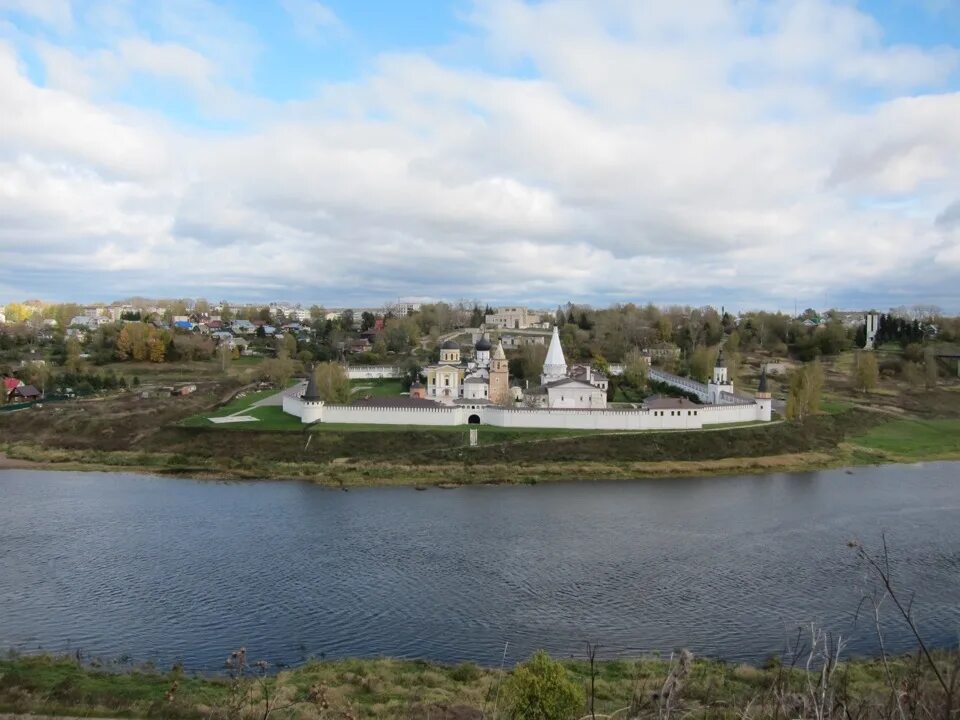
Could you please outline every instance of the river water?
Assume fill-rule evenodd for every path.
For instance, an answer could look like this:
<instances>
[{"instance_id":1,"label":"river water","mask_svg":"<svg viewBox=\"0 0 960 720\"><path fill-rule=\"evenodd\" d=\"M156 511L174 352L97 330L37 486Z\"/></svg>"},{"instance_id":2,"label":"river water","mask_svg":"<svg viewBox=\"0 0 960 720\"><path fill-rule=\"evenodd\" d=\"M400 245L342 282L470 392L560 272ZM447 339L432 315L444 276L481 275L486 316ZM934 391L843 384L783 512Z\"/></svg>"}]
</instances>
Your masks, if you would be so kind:
<instances>
[{"instance_id":1,"label":"river water","mask_svg":"<svg viewBox=\"0 0 960 720\"><path fill-rule=\"evenodd\" d=\"M960 628L960 463L938 463L791 474L521 486L480 486L420 492L407 488L360 489L343 492L295 482L229 483L138 475L0 470L0 648L76 650L107 659L125 657L215 670L237 646L273 663L296 663L309 656L410 656L442 661L499 662L507 642L507 660L519 660L541 646L559 655L582 655L587 641L601 644L601 656L632 655L683 648L736 661L759 661L780 651L800 626L816 623L849 639L851 654L868 654L878 650L873 624L856 609L870 583L847 542L856 538L875 550L886 532L895 580L905 592L914 592L916 620L933 646L956 644ZM887 645L894 651L913 648L905 627L890 624Z\"/></svg>"}]
</instances>

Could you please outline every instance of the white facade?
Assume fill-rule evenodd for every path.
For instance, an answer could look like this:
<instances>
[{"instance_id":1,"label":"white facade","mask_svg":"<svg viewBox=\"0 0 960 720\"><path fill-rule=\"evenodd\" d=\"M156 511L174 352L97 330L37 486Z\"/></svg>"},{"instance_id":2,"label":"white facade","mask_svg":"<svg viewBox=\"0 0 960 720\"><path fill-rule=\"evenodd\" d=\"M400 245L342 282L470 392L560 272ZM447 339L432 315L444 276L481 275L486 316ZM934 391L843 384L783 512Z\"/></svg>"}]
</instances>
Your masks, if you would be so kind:
<instances>
[{"instance_id":1,"label":"white facade","mask_svg":"<svg viewBox=\"0 0 960 720\"><path fill-rule=\"evenodd\" d=\"M571 379L567 379L547 386L548 407L552 409L605 409L607 403L606 392L591 384Z\"/></svg>"},{"instance_id":2,"label":"white facade","mask_svg":"<svg viewBox=\"0 0 960 720\"><path fill-rule=\"evenodd\" d=\"M480 423L500 427L534 428L588 429L634 431L653 430L692 430L711 425L770 420L769 401L679 408L622 410L548 409L506 408L494 405L418 407L414 408L338 405L327 405L321 401L304 401L299 397L288 395L283 398L283 411L300 418L306 425L313 422L434 426L454 426Z\"/></svg>"},{"instance_id":3,"label":"white facade","mask_svg":"<svg viewBox=\"0 0 960 720\"><path fill-rule=\"evenodd\" d=\"M487 380L481 377L470 377L465 380L462 385L462 398L469 400L485 400L489 398L489 384Z\"/></svg>"},{"instance_id":4,"label":"white facade","mask_svg":"<svg viewBox=\"0 0 960 720\"><path fill-rule=\"evenodd\" d=\"M504 329L525 329L534 324L539 322L539 315L535 313L531 313L524 307L499 307L494 314L485 316L485 324L489 327Z\"/></svg>"},{"instance_id":5,"label":"white facade","mask_svg":"<svg viewBox=\"0 0 960 720\"><path fill-rule=\"evenodd\" d=\"M346 368L347 377L352 380L357 379L369 379L400 378L404 375L401 368L394 366L372 366L353 365Z\"/></svg>"}]
</instances>

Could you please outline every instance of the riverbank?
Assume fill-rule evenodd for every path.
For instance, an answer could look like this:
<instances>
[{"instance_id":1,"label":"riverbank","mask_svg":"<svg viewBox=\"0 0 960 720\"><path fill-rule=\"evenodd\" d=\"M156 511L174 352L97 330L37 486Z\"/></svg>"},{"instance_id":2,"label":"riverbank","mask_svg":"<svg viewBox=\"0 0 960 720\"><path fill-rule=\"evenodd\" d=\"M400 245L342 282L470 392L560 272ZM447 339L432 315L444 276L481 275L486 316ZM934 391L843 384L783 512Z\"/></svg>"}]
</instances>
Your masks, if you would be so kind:
<instances>
[{"instance_id":1,"label":"riverbank","mask_svg":"<svg viewBox=\"0 0 960 720\"><path fill-rule=\"evenodd\" d=\"M123 471L229 479L297 479L335 487L388 485L437 486L494 483L522 483L802 471L883 463L960 459L960 394L952 387L897 396L897 405L888 404L889 398L855 397L827 402L828 412L807 418L803 423L779 422L688 431L615 432L478 427L478 446L470 446L469 428L344 425L283 426L265 421L239 427L194 421L225 409L224 403L237 392L238 383L211 383L184 397L155 396L144 398L132 393L44 406L20 413L0 415L0 468ZM266 406L258 410L283 415L279 407ZM259 397L251 393L239 402L251 403Z\"/></svg>"},{"instance_id":2,"label":"riverbank","mask_svg":"<svg viewBox=\"0 0 960 720\"><path fill-rule=\"evenodd\" d=\"M221 676L187 673L182 669L94 667L70 657L41 656L0 659L0 711L57 716L199 718L263 716L265 687L274 706L293 705L284 717L373 719L440 718L463 720L505 718L524 686L515 668L488 668L469 663L445 665L422 661L393 659L310 661L300 667L259 678L252 659L240 682ZM572 701L570 719L589 713L590 698L597 716L634 707L636 716L663 717L663 689L668 682L673 686L672 713L709 718L771 716L779 711L789 717L811 717L820 692L835 710L857 708L863 720L890 717L890 686L912 693L914 703L943 701L933 670L915 657L852 660L835 666L822 689L820 672L803 670L809 650L805 650L791 669L791 661L774 658L761 667L691 657L597 660L592 673L587 660L563 660L555 677L539 683L535 692L546 695L555 683L569 689ZM934 659L945 677L958 662L957 653L940 653Z\"/></svg>"},{"instance_id":3,"label":"riverbank","mask_svg":"<svg viewBox=\"0 0 960 720\"><path fill-rule=\"evenodd\" d=\"M328 430L295 434L280 432L237 432L189 428L171 428L163 435L171 452L142 449L138 451L41 446L26 442L0 444L0 468L84 471L123 471L236 480L302 480L333 487L394 486L447 487L460 485L622 480L645 478L805 471L879 464L960 460L960 419L896 419L858 411L848 411L838 415L817 417L802 425L753 426L704 432L604 434L497 441L477 447L465 447L448 432L348 432ZM419 451L418 441L429 449Z\"/></svg>"}]
</instances>

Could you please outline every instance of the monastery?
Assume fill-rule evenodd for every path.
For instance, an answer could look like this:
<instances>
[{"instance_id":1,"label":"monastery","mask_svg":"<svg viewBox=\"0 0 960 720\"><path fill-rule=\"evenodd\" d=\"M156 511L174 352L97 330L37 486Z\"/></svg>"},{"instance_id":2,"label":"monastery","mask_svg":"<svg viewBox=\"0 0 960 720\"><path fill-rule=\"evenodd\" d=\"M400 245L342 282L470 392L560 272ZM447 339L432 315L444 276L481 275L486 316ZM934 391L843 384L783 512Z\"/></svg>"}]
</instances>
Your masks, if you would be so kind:
<instances>
[{"instance_id":1,"label":"monastery","mask_svg":"<svg viewBox=\"0 0 960 720\"><path fill-rule=\"evenodd\" d=\"M315 381L312 377L303 393L283 396L283 410L308 424L317 422L414 425L470 425L483 424L511 427L628 430L667 429L696 429L715 424L771 421L773 399L768 391L765 372L762 376L755 396L737 395L720 352L710 381L705 384L650 368L650 378L676 387L699 398L700 404L685 398L650 398L638 407L609 407L606 399L609 379L589 366L567 365L555 326L537 388L510 386L508 362L501 343L494 348L489 340L481 337L475 344L473 358L462 359L460 345L451 340L441 345L439 362L423 369L426 383L413 383L408 396L371 397L344 405L327 404L321 398Z\"/></svg>"}]
</instances>

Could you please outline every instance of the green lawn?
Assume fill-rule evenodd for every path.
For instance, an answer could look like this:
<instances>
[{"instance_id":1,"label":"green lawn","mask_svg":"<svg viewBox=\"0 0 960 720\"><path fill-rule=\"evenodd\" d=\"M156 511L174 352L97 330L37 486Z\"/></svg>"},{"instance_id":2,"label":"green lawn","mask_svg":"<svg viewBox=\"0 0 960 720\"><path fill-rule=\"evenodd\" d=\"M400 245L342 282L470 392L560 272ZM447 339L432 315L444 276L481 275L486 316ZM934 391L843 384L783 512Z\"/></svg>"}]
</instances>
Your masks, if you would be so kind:
<instances>
[{"instance_id":1,"label":"green lawn","mask_svg":"<svg viewBox=\"0 0 960 720\"><path fill-rule=\"evenodd\" d=\"M896 420L871 428L865 435L852 439L855 444L874 450L891 453L906 458L919 459L960 453L960 420L953 419L943 420Z\"/></svg>"},{"instance_id":2,"label":"green lawn","mask_svg":"<svg viewBox=\"0 0 960 720\"><path fill-rule=\"evenodd\" d=\"M351 381L352 394L356 397L363 397L368 395L377 396L395 396L403 394L405 391L401 379L359 379Z\"/></svg>"},{"instance_id":3,"label":"green lawn","mask_svg":"<svg viewBox=\"0 0 960 720\"><path fill-rule=\"evenodd\" d=\"M853 403L834 397L826 396L821 401L821 411L833 415L842 413L854 407Z\"/></svg>"},{"instance_id":4,"label":"green lawn","mask_svg":"<svg viewBox=\"0 0 960 720\"><path fill-rule=\"evenodd\" d=\"M268 408L257 408L248 412L243 412L259 401L274 395L280 392L276 387L261 391L245 391L223 406L213 411L207 412L187 418L181 424L188 427L207 426L211 425L209 417L221 417L241 413L258 417L258 411L272 409ZM292 379L288 385L289 387L297 383L299 379ZM262 427L262 423L247 423L251 425L258 425ZM273 408L280 411L280 407Z\"/></svg>"}]
</instances>

